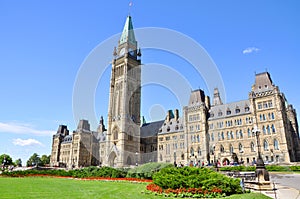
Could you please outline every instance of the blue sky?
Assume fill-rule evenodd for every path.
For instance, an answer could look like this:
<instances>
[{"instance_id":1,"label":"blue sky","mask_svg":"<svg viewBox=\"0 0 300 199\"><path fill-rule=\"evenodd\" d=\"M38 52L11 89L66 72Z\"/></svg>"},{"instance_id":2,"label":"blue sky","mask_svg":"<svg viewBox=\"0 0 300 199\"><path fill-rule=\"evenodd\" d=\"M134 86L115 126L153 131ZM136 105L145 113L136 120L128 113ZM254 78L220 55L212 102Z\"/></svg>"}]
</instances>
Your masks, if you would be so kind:
<instances>
[{"instance_id":1,"label":"blue sky","mask_svg":"<svg viewBox=\"0 0 300 199\"><path fill-rule=\"evenodd\" d=\"M35 152L39 154L50 154L52 139L52 134L56 131L59 124L68 124L70 131L75 129L78 121L73 120L72 96L74 84L79 69L84 60L95 47L108 38L122 31L128 11L129 1L122 0L102 1L31 1L1 1L0 2L0 65L1 69L0 88L1 92L0 105L0 154L8 152L14 159L21 158L25 164L29 156ZM254 73L269 71L275 84L284 92L289 102L294 105L296 109L300 110L299 96L298 92L300 58L299 60L300 30L299 1L201 1L197 0L185 1L157 0L147 1L135 0L131 9L134 28L153 27L166 28L180 32L192 38L204 48L216 64L223 80L226 91L227 102L237 101L248 98L248 94L254 81ZM145 115L147 121L165 118L163 111L168 109L181 108L173 93L169 90L160 86L152 85L142 88L142 115ZM143 63L157 63L169 66L187 79L191 85L192 89L203 88L207 93L207 86L201 77L194 75L194 70L186 61L170 53L157 50L144 49L142 59ZM110 71L108 69L102 76L95 95L95 111L98 118L103 115L106 120L107 112L108 87ZM113 51L113 46L109 50Z\"/></svg>"}]
</instances>

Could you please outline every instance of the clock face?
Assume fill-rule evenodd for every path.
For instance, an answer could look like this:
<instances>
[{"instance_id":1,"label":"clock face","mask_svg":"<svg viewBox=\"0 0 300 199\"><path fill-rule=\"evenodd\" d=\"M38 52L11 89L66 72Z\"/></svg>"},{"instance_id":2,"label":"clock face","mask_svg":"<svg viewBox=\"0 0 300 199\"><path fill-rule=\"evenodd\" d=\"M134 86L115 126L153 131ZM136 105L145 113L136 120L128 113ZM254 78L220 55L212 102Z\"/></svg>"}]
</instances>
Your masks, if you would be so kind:
<instances>
[{"instance_id":1,"label":"clock face","mask_svg":"<svg viewBox=\"0 0 300 199\"><path fill-rule=\"evenodd\" d=\"M130 48L129 49L129 53L132 57L134 54L134 50Z\"/></svg>"},{"instance_id":2,"label":"clock face","mask_svg":"<svg viewBox=\"0 0 300 199\"><path fill-rule=\"evenodd\" d=\"M123 48L119 51L119 55L122 56L125 54L125 48Z\"/></svg>"}]
</instances>

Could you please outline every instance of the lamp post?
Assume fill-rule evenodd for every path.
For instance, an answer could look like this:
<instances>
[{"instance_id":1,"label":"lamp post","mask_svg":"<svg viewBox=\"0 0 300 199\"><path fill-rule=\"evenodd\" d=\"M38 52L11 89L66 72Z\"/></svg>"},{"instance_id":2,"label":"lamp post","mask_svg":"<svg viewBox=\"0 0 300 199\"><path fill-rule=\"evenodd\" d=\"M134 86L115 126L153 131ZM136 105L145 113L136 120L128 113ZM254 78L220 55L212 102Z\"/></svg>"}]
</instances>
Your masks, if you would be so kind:
<instances>
[{"instance_id":1,"label":"lamp post","mask_svg":"<svg viewBox=\"0 0 300 199\"><path fill-rule=\"evenodd\" d=\"M136 156L136 166L138 166L138 154L137 150L135 154Z\"/></svg>"},{"instance_id":2,"label":"lamp post","mask_svg":"<svg viewBox=\"0 0 300 199\"><path fill-rule=\"evenodd\" d=\"M265 167L264 161L263 160L261 156L261 149L259 137L260 133L260 132L256 125L253 130L253 134L254 132L256 137L257 142L258 154L256 168L256 176L259 182L260 181L269 181L269 174Z\"/></svg>"}]
</instances>

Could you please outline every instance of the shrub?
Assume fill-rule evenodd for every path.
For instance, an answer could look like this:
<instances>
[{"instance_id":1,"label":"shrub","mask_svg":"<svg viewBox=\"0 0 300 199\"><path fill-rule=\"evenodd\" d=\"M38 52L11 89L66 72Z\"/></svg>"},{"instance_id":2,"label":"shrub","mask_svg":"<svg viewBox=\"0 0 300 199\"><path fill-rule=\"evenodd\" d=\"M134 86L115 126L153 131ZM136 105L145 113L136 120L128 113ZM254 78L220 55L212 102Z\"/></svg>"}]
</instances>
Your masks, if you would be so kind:
<instances>
[{"instance_id":1,"label":"shrub","mask_svg":"<svg viewBox=\"0 0 300 199\"><path fill-rule=\"evenodd\" d=\"M203 190L210 191L214 188L217 188L227 195L238 193L243 193L241 188L239 179L230 178L222 174L218 173L206 168L183 167L185 168L165 168L153 175L153 183L157 185L163 189L163 190L172 189L174 190L182 188L188 189L193 188L202 188Z\"/></svg>"},{"instance_id":2,"label":"shrub","mask_svg":"<svg viewBox=\"0 0 300 199\"><path fill-rule=\"evenodd\" d=\"M173 167L173 165L168 163L153 163L155 162L151 163L144 164L140 166L132 168L128 170L127 175L126 177L133 178L150 179L152 179L153 174L157 172L163 168L172 167Z\"/></svg>"}]
</instances>

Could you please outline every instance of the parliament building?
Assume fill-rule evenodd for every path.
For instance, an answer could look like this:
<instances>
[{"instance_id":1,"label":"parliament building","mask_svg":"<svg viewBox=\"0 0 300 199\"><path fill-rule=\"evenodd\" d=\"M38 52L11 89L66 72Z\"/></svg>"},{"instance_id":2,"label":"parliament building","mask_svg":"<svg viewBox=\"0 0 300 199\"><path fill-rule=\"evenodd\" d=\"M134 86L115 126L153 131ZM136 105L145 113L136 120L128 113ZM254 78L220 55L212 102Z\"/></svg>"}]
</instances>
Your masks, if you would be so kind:
<instances>
[{"instance_id":1,"label":"parliament building","mask_svg":"<svg viewBox=\"0 0 300 199\"><path fill-rule=\"evenodd\" d=\"M65 125L60 125L55 135L53 135L50 165L55 166L61 166L69 168L76 168L94 165L95 166L127 167L148 162L167 162L185 165L196 164L211 164L218 162L224 165L236 163L250 164L255 163L258 152L260 149L264 162L282 164L300 161L300 142L296 112L292 105L288 103L285 96L273 82L268 72L257 74L247 100L223 104L219 91L215 89L212 98L206 95L203 90L198 89L191 92L188 104L182 108L182 115L178 109L168 111L165 120L148 123L141 122L140 110L141 104L141 52L136 41L131 17L128 16L117 47L113 50L113 55L109 93L109 99L107 123L107 129L101 116L98 128L92 131L88 120L80 120L76 130L71 133Z\"/></svg>"}]
</instances>

